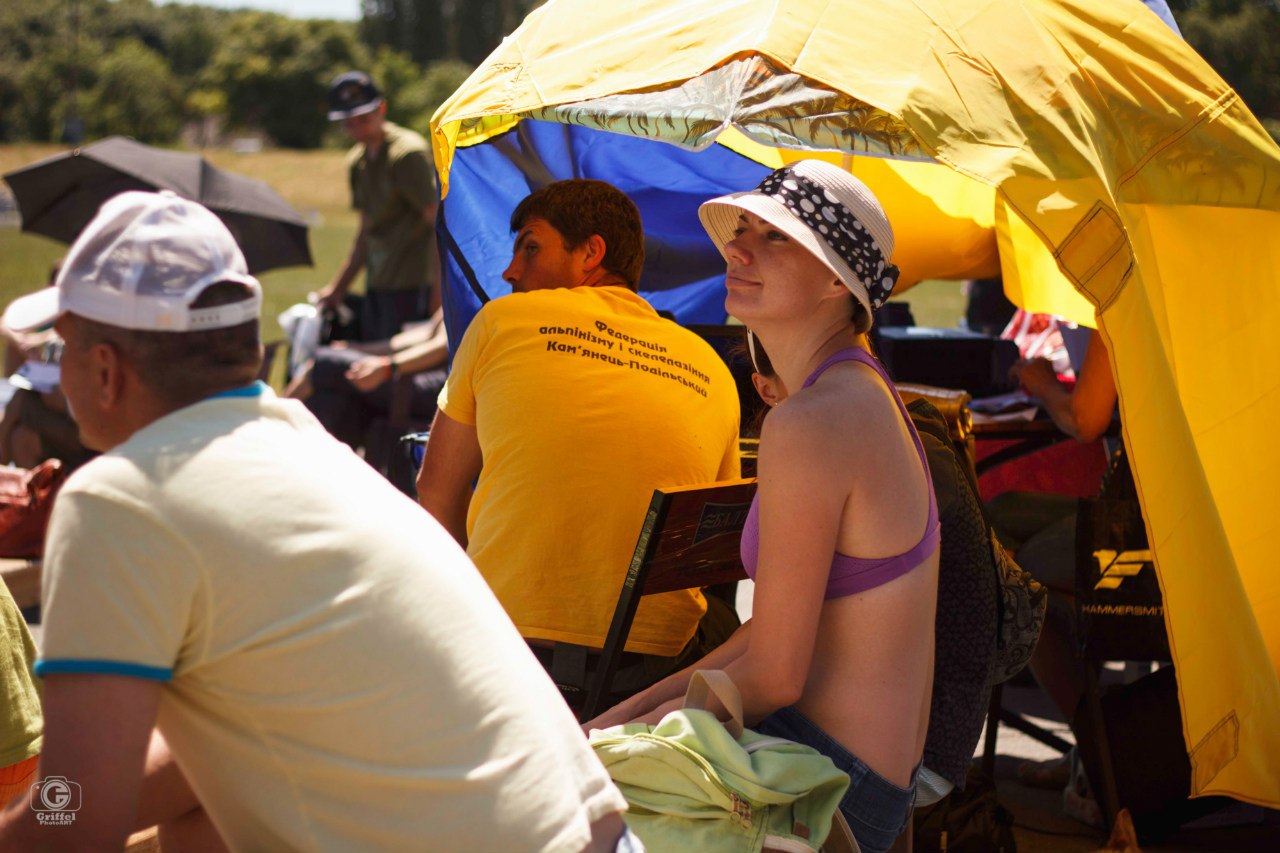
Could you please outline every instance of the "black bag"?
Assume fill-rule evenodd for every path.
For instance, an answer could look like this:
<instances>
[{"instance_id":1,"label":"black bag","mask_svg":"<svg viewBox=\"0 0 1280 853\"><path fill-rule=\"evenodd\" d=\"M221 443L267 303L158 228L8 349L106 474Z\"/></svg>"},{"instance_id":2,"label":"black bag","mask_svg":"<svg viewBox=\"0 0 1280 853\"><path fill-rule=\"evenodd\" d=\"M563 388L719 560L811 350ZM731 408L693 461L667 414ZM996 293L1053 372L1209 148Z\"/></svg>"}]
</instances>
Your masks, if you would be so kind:
<instances>
[{"instance_id":1,"label":"black bag","mask_svg":"<svg viewBox=\"0 0 1280 853\"><path fill-rule=\"evenodd\" d=\"M1077 595L1078 627L1086 660L1172 660L1165 625L1162 598L1127 457L1122 450L1117 453L1098 498L1081 500L1078 511L1077 536Z\"/></svg>"},{"instance_id":2,"label":"black bag","mask_svg":"<svg viewBox=\"0 0 1280 853\"><path fill-rule=\"evenodd\" d=\"M355 293L345 293L342 308L336 311L326 311L323 316L323 324L321 338L321 345L328 345L337 341L362 341L361 316L363 309L363 294Z\"/></svg>"},{"instance_id":3,"label":"black bag","mask_svg":"<svg viewBox=\"0 0 1280 853\"><path fill-rule=\"evenodd\" d=\"M1184 823L1215 811L1232 800L1222 797L1190 798L1191 768L1183 736L1174 667L1168 666L1127 684L1109 687L1102 692L1100 702L1119 806L1129 810L1141 843L1154 842ZM1091 780L1099 778L1102 741L1087 712L1076 712L1072 723L1085 769Z\"/></svg>"},{"instance_id":4,"label":"black bag","mask_svg":"<svg viewBox=\"0 0 1280 853\"><path fill-rule=\"evenodd\" d=\"M1016 853L1016 842L1013 830L1013 815L998 803L995 784L975 766L970 769L963 791L957 788L937 803L914 810L912 850L916 853Z\"/></svg>"}]
</instances>

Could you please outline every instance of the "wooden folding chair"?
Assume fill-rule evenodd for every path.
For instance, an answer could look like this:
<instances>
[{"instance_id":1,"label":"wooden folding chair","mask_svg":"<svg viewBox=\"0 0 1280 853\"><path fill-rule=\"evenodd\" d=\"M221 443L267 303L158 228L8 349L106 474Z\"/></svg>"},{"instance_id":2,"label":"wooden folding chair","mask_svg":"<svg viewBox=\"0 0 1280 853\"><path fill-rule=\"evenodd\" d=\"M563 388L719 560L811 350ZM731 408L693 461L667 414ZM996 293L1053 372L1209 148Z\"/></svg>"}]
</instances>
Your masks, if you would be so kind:
<instances>
[{"instance_id":1,"label":"wooden folding chair","mask_svg":"<svg viewBox=\"0 0 1280 853\"><path fill-rule=\"evenodd\" d=\"M730 582L746 577L739 556L740 537L756 487L754 478L699 485L656 489L651 500L595 671L587 681L587 698L580 711L581 719L591 719L601 712L642 596Z\"/></svg>"}]
</instances>

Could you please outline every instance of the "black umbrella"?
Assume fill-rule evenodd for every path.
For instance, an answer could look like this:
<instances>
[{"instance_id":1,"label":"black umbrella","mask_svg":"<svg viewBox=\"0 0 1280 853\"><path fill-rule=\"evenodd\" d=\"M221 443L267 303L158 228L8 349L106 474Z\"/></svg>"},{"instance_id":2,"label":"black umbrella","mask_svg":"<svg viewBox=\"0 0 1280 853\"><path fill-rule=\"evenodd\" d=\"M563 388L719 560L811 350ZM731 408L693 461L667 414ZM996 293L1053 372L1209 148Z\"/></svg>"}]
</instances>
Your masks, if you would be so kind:
<instances>
[{"instance_id":1,"label":"black umbrella","mask_svg":"<svg viewBox=\"0 0 1280 853\"><path fill-rule=\"evenodd\" d=\"M22 217L22 229L71 243L97 212L103 202L125 190L168 190L203 204L221 218L240 245L251 273L281 267L312 264L305 220L267 184L214 167L198 155L159 149L116 135L3 175L14 195Z\"/></svg>"}]
</instances>

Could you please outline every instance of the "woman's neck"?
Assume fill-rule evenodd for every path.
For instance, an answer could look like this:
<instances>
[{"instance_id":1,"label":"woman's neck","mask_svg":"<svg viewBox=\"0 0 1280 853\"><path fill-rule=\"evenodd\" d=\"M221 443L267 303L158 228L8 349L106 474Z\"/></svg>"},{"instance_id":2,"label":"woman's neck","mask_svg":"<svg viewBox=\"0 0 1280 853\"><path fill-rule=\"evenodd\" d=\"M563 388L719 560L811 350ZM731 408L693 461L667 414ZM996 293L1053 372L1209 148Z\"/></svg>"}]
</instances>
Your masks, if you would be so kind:
<instances>
[{"instance_id":1,"label":"woman's neck","mask_svg":"<svg viewBox=\"0 0 1280 853\"><path fill-rule=\"evenodd\" d=\"M845 321L822 328L805 330L777 329L754 330L769 357L770 362L787 389L794 393L798 392L812 372L828 358L838 352L851 347L858 347L869 350L865 334L856 333L851 321Z\"/></svg>"}]
</instances>

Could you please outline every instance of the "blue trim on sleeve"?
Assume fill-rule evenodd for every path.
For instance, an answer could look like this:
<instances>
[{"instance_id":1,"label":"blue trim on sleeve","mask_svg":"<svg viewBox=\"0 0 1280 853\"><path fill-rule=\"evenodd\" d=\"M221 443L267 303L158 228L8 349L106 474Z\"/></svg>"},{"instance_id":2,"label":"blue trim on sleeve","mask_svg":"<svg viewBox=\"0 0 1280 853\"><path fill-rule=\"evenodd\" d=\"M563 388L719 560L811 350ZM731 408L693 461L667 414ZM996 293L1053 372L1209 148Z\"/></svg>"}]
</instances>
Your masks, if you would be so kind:
<instances>
[{"instance_id":1,"label":"blue trim on sleeve","mask_svg":"<svg viewBox=\"0 0 1280 853\"><path fill-rule=\"evenodd\" d=\"M253 398L262 396L267 388L266 384L260 380L242 387L231 389L211 395L208 399L231 398Z\"/></svg>"},{"instance_id":2,"label":"blue trim on sleeve","mask_svg":"<svg viewBox=\"0 0 1280 853\"><path fill-rule=\"evenodd\" d=\"M159 681L168 681L172 679L173 668L152 666L126 662L107 660L75 659L39 659L34 666L34 673L41 677L54 674L98 674L119 675Z\"/></svg>"}]
</instances>

